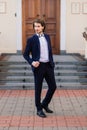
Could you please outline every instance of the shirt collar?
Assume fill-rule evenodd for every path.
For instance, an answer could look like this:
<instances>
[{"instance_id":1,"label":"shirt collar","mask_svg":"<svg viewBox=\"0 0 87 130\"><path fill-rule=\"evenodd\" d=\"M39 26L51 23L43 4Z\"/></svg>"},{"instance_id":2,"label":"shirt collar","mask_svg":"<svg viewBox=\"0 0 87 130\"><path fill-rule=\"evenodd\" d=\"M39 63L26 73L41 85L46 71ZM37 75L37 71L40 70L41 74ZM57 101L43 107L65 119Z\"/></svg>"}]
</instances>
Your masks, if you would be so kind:
<instances>
[{"instance_id":1,"label":"shirt collar","mask_svg":"<svg viewBox=\"0 0 87 130\"><path fill-rule=\"evenodd\" d=\"M40 37L44 37L44 34L43 33L39 34L38 33L36 34L40 39Z\"/></svg>"}]
</instances>

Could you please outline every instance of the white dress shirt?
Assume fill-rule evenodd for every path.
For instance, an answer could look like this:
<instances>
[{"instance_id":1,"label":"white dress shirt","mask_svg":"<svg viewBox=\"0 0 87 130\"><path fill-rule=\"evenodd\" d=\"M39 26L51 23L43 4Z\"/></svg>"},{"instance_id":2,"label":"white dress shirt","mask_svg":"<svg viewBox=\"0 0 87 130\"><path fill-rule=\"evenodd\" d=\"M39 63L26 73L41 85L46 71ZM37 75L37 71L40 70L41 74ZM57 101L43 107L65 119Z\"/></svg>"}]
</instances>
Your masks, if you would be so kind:
<instances>
[{"instance_id":1,"label":"white dress shirt","mask_svg":"<svg viewBox=\"0 0 87 130\"><path fill-rule=\"evenodd\" d=\"M44 38L44 33L43 36L39 36L40 46L40 60L38 61L42 62L46 63L44 62L49 62L48 49L47 41L45 37Z\"/></svg>"}]
</instances>

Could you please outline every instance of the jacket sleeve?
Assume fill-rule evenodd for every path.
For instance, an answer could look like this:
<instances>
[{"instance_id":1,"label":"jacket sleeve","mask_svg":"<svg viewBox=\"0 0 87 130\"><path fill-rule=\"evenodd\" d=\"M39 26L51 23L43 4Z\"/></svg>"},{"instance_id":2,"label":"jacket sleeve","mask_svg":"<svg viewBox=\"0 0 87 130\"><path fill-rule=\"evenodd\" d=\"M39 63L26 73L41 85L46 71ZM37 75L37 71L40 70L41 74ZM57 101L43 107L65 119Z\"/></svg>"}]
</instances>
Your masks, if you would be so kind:
<instances>
[{"instance_id":1,"label":"jacket sleeve","mask_svg":"<svg viewBox=\"0 0 87 130\"><path fill-rule=\"evenodd\" d=\"M50 47L49 52L49 57L50 63L53 68L55 67L53 56L52 51L51 40L49 35L48 34L49 44L49 49Z\"/></svg>"},{"instance_id":2,"label":"jacket sleeve","mask_svg":"<svg viewBox=\"0 0 87 130\"><path fill-rule=\"evenodd\" d=\"M23 57L24 57L26 61L27 59L27 61L31 66L33 59L32 61L32 57L30 57L30 53L32 53L32 39L30 37L27 41L27 42L24 53L23 52Z\"/></svg>"}]
</instances>

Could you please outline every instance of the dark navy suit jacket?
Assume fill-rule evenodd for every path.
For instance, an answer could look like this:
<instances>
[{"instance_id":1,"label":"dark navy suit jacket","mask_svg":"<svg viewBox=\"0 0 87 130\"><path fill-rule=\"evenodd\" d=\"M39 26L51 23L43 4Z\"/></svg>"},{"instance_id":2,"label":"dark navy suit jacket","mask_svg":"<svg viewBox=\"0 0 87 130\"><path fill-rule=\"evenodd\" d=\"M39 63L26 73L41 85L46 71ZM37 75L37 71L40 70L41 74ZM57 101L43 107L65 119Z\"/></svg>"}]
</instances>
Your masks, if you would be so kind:
<instances>
[{"instance_id":1,"label":"dark navy suit jacket","mask_svg":"<svg viewBox=\"0 0 87 130\"><path fill-rule=\"evenodd\" d=\"M24 58L27 60L30 65L31 65L33 61L39 61L40 57L40 45L39 38L36 34L34 35L27 40L27 42L25 50L23 54ZM47 41L48 47L49 61L51 67L54 67L54 63L52 53L51 43L49 35L45 34L44 35ZM32 66L33 72L35 68Z\"/></svg>"}]
</instances>

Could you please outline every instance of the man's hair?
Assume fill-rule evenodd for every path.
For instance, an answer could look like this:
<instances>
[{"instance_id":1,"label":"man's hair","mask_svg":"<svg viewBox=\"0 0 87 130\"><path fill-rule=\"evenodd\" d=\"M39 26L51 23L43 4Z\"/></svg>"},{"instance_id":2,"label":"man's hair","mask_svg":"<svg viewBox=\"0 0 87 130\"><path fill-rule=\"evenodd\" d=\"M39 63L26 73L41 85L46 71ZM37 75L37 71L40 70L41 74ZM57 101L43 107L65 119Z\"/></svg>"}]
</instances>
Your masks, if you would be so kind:
<instances>
[{"instance_id":1,"label":"man's hair","mask_svg":"<svg viewBox=\"0 0 87 130\"><path fill-rule=\"evenodd\" d=\"M34 27L35 22L36 23L40 23L42 27L43 26L44 27L43 32L45 31L46 25L44 20L42 19L35 19L33 22L33 29Z\"/></svg>"}]
</instances>

